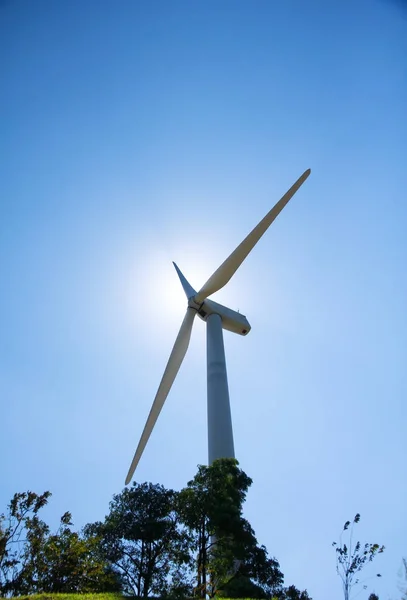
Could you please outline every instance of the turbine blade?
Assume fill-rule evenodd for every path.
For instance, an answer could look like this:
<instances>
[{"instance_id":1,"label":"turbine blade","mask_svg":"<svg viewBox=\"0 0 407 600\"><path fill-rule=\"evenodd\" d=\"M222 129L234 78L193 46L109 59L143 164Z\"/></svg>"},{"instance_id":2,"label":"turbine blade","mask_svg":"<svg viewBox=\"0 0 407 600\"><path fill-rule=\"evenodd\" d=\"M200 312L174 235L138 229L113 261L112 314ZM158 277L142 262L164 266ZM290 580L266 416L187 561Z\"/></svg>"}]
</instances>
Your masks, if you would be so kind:
<instances>
[{"instance_id":1,"label":"turbine blade","mask_svg":"<svg viewBox=\"0 0 407 600\"><path fill-rule=\"evenodd\" d=\"M175 262L173 262L173 264L179 277L181 283L187 298L188 299L195 296L197 292L194 289L188 282Z\"/></svg>"},{"instance_id":2,"label":"turbine blade","mask_svg":"<svg viewBox=\"0 0 407 600\"><path fill-rule=\"evenodd\" d=\"M159 387L153 403L133 459L125 481L125 486L130 482L158 417L177 374L184 358L189 345L193 323L196 312L196 310L189 307L184 318L166 367Z\"/></svg>"},{"instance_id":3,"label":"turbine blade","mask_svg":"<svg viewBox=\"0 0 407 600\"><path fill-rule=\"evenodd\" d=\"M311 171L309 168L301 176L281 199L275 205L269 212L212 275L198 292L194 299L196 303L200 304L208 297L225 286L266 231L295 193L309 176Z\"/></svg>"}]
</instances>

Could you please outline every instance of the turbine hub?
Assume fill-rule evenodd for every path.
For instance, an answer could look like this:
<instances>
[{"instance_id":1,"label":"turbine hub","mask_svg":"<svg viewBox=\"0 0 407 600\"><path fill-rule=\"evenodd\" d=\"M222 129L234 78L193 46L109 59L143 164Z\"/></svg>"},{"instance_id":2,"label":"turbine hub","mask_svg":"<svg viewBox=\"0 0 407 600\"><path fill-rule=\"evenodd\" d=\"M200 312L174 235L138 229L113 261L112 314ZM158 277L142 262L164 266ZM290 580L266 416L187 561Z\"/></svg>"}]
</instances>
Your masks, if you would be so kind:
<instances>
[{"instance_id":1,"label":"turbine hub","mask_svg":"<svg viewBox=\"0 0 407 600\"><path fill-rule=\"evenodd\" d=\"M190 296L192 297L188 298L188 306L198 311L203 306L204 302L199 303L195 302L195 296Z\"/></svg>"}]
</instances>

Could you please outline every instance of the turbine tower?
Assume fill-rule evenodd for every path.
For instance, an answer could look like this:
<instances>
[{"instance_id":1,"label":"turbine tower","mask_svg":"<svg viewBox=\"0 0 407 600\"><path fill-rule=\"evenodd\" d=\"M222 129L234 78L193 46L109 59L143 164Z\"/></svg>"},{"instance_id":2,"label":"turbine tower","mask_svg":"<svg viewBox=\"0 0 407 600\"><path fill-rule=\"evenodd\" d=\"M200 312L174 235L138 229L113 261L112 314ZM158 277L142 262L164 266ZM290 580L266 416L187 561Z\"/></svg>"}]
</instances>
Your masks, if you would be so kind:
<instances>
[{"instance_id":1,"label":"turbine tower","mask_svg":"<svg viewBox=\"0 0 407 600\"><path fill-rule=\"evenodd\" d=\"M223 329L245 336L252 329L245 316L207 298L226 285L253 248L295 193L312 172L308 168L287 192L211 276L198 292L194 290L175 263L174 264L188 301L187 310L166 367L124 484L130 482L159 415L188 349L194 319L197 314L207 325L207 399L208 421L208 455L209 465L217 458L234 458L234 444L223 337Z\"/></svg>"}]
</instances>

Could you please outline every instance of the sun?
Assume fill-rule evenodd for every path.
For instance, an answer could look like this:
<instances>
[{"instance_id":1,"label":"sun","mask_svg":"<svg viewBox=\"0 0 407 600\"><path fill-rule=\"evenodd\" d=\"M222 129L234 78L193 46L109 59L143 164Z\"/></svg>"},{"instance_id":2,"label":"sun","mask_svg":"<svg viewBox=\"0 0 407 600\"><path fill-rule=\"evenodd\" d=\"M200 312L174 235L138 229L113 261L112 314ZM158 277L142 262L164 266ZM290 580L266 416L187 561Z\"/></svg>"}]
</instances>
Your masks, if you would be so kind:
<instances>
[{"instance_id":1,"label":"sun","mask_svg":"<svg viewBox=\"0 0 407 600\"><path fill-rule=\"evenodd\" d=\"M125 303L126 318L132 328L137 326L139 335L142 330L150 332L148 338L157 340L174 333L181 324L187 305L187 300L172 262L175 257L170 257L168 252L160 250L153 250L141 261L135 262L127 276ZM179 267L195 289L199 289L208 278L210 274L198 252L190 253L183 251Z\"/></svg>"},{"instance_id":2,"label":"sun","mask_svg":"<svg viewBox=\"0 0 407 600\"><path fill-rule=\"evenodd\" d=\"M156 347L157 342L168 339L169 344L173 343L187 308L187 300L172 261L176 263L193 288L198 291L212 274L229 255L235 245L235 240L228 239L224 232L213 231L209 236L207 231L201 235L194 230L194 237L186 235L192 228L185 227L184 234L176 236L174 232L170 239L159 241L155 238L139 240L138 248L133 250L133 257L128 257L128 262L122 276L123 296L121 302L123 308L122 321L128 335L136 339L142 338L145 345ZM213 296L214 300L235 310L239 310L244 313L249 295L250 286L245 278L231 281L226 288ZM205 240L204 244L195 241ZM141 247L145 250L144 254L140 251Z\"/></svg>"}]
</instances>

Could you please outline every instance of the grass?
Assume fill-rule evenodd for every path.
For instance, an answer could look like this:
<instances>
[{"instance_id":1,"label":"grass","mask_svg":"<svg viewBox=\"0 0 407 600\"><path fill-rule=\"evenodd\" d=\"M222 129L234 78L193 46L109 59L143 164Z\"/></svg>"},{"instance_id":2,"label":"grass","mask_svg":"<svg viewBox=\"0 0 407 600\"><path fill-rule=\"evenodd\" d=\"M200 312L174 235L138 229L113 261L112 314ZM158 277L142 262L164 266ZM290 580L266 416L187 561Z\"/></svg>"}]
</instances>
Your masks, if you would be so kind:
<instances>
[{"instance_id":1,"label":"grass","mask_svg":"<svg viewBox=\"0 0 407 600\"><path fill-rule=\"evenodd\" d=\"M129 597L124 596L118 593L82 593L84 594L66 593L55 594L51 593L42 593L40 594L28 595L15 597L19 600L129 600ZM220 599L223 600L230 600L225 598ZM251 600L249 599L239 599L242 600ZM238 598L233 600L239 600Z\"/></svg>"},{"instance_id":2,"label":"grass","mask_svg":"<svg viewBox=\"0 0 407 600\"><path fill-rule=\"evenodd\" d=\"M18 596L18 600L123 600L124 596L118 593L85 593L81 594L69 593L62 593L58 594L50 593L43 593L39 594L30 595L22 596Z\"/></svg>"}]
</instances>

